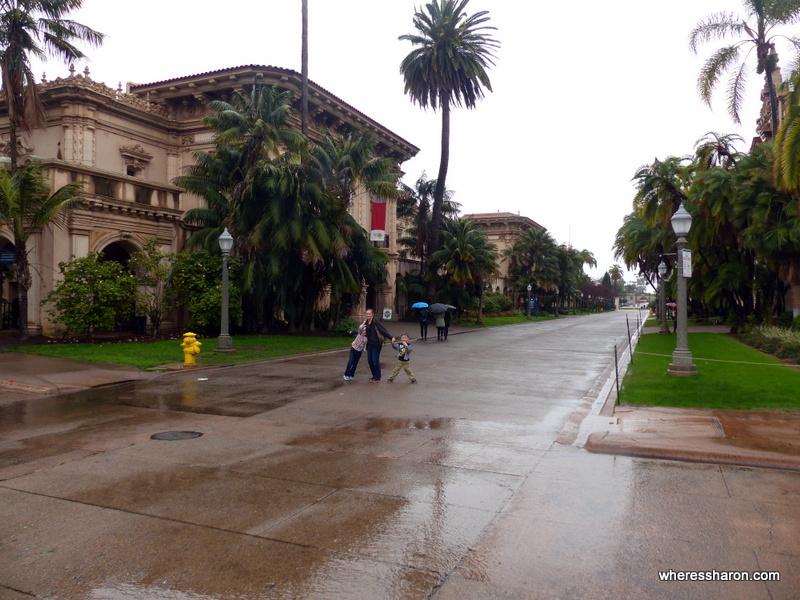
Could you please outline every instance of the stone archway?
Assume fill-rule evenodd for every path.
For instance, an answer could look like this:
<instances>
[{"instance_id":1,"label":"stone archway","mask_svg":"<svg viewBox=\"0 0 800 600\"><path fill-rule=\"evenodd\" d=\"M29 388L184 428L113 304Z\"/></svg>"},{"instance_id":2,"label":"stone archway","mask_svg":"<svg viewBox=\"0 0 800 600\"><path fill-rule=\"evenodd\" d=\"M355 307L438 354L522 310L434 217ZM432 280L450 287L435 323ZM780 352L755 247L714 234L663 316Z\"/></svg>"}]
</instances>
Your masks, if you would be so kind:
<instances>
[{"instance_id":1,"label":"stone archway","mask_svg":"<svg viewBox=\"0 0 800 600\"><path fill-rule=\"evenodd\" d=\"M14 254L14 245L12 241L3 236L0 236L0 329L19 329L19 307L18 300L17 283L13 275L12 263Z\"/></svg>"},{"instance_id":2,"label":"stone archway","mask_svg":"<svg viewBox=\"0 0 800 600\"><path fill-rule=\"evenodd\" d=\"M135 244L127 240L115 240L97 250L102 253L102 261L113 261L127 267L132 254L139 251ZM135 333L144 333L146 325L146 321L142 321L143 317L138 317L136 313L136 302L134 298L131 298L129 315L125 318L119 321L116 326L117 331L127 331Z\"/></svg>"}]
</instances>

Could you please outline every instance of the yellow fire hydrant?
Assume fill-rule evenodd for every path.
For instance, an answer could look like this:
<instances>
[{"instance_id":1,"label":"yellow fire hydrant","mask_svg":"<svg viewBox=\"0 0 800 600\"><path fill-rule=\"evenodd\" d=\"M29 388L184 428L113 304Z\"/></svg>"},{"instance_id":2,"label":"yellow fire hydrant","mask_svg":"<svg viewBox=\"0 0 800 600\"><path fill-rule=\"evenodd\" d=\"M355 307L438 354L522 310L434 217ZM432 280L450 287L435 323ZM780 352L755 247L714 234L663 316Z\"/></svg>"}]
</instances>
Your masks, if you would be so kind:
<instances>
[{"instance_id":1,"label":"yellow fire hydrant","mask_svg":"<svg viewBox=\"0 0 800 600\"><path fill-rule=\"evenodd\" d=\"M197 341L195 333L188 332L183 335L183 341L181 345L184 355L184 367L196 365L196 355L200 353L201 342Z\"/></svg>"}]
</instances>

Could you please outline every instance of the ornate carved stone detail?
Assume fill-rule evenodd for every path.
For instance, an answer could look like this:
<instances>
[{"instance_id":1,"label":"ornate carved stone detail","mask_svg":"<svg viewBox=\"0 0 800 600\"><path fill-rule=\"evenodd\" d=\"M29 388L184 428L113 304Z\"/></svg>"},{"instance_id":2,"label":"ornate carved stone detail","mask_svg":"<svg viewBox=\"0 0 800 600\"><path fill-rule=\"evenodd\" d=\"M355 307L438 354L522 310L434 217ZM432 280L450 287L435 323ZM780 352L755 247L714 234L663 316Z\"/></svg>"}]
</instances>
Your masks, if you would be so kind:
<instances>
[{"instance_id":1,"label":"ornate carved stone detail","mask_svg":"<svg viewBox=\"0 0 800 600\"><path fill-rule=\"evenodd\" d=\"M123 146L118 150L122 156L124 164L128 172L131 168L134 172L142 171L153 157L153 156L146 152L140 144L136 144L131 146Z\"/></svg>"}]
</instances>

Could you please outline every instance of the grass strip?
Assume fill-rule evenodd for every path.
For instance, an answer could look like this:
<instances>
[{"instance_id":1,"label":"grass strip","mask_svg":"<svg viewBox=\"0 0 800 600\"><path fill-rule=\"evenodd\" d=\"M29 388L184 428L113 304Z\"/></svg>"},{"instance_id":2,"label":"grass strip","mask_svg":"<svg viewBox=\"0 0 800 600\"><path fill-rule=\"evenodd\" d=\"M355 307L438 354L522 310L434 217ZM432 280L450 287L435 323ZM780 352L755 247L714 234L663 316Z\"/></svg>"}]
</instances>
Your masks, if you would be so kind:
<instances>
[{"instance_id":1,"label":"grass strip","mask_svg":"<svg viewBox=\"0 0 800 600\"><path fill-rule=\"evenodd\" d=\"M779 360L746 346L728 334L702 333L689 333L689 346L699 373L692 377L673 377L666 374L676 343L676 335L647 334L642 336L621 387L621 403L625 405L682 407L686 408L800 411L800 370L783 365Z\"/></svg>"},{"instance_id":2,"label":"grass strip","mask_svg":"<svg viewBox=\"0 0 800 600\"><path fill-rule=\"evenodd\" d=\"M141 369L152 368L168 364L183 363L182 339L147 342L73 343L20 346L9 351L53 357L129 366ZM234 337L235 353L217 353L213 351L217 338L200 339L202 344L201 353L196 357L198 366L233 364L305 353L338 349L347 349L352 340L348 337L318 337L299 335L247 335Z\"/></svg>"}]
</instances>

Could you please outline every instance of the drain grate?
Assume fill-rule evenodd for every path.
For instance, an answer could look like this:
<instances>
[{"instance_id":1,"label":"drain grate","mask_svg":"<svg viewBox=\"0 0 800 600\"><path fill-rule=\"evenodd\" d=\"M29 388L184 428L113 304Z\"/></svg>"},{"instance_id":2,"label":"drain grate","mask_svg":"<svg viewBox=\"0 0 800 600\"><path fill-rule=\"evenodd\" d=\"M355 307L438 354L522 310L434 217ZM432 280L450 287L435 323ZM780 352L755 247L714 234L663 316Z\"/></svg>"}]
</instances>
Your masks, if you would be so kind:
<instances>
[{"instance_id":1,"label":"drain grate","mask_svg":"<svg viewBox=\"0 0 800 600\"><path fill-rule=\"evenodd\" d=\"M202 433L189 431L171 431L154 434L150 439L168 441L174 441L190 439L199 437L203 435Z\"/></svg>"}]
</instances>

